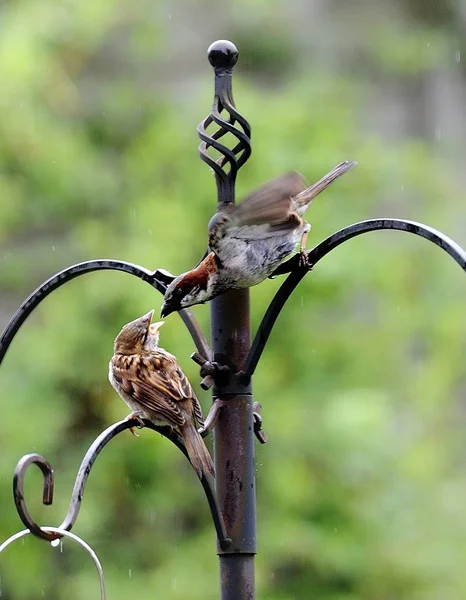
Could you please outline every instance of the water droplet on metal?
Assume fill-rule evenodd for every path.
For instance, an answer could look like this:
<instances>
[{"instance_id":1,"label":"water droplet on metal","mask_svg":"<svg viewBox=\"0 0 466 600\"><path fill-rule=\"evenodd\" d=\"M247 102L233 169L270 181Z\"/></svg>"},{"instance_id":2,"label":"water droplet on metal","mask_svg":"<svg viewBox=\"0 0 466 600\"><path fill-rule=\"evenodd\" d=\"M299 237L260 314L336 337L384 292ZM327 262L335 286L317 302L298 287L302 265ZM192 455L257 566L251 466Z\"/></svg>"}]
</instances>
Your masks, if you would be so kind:
<instances>
[{"instance_id":1,"label":"water droplet on metal","mask_svg":"<svg viewBox=\"0 0 466 600\"><path fill-rule=\"evenodd\" d=\"M55 539L50 542L50 543L52 547L57 547L60 543L60 539Z\"/></svg>"}]
</instances>

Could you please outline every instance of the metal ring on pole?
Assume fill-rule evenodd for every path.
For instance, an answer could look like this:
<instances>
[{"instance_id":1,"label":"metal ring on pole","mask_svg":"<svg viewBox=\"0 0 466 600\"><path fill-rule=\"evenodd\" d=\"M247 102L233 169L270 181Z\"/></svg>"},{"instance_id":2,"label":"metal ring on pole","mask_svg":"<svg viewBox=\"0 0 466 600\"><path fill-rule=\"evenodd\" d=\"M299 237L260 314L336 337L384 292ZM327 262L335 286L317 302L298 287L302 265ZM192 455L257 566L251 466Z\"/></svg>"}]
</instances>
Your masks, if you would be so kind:
<instances>
[{"instance_id":1,"label":"metal ring on pole","mask_svg":"<svg viewBox=\"0 0 466 600\"><path fill-rule=\"evenodd\" d=\"M54 537L54 541L62 537L66 537L75 541L91 556L97 571L99 577L100 591L100 596L101 600L106 600L105 584L103 570L100 562L94 550L81 538L75 534L63 529L55 527L42 527L42 531L45 533L54 533L59 535ZM11 536L4 542L0 546L0 554L11 544L15 541L33 533L30 529L26 529ZM55 546L53 540L50 545Z\"/></svg>"}]
</instances>

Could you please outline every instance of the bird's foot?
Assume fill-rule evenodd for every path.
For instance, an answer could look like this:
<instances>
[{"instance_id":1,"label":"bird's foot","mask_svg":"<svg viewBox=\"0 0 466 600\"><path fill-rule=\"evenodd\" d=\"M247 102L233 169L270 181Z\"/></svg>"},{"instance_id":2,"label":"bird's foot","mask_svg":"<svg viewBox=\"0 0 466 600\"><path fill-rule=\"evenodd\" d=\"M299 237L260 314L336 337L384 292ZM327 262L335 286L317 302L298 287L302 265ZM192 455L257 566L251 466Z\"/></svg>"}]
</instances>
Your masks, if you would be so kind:
<instances>
[{"instance_id":1,"label":"bird's foot","mask_svg":"<svg viewBox=\"0 0 466 600\"><path fill-rule=\"evenodd\" d=\"M299 263L298 261L299 268L311 270L312 266L309 261L308 253L305 249L301 249L299 253Z\"/></svg>"},{"instance_id":2,"label":"bird's foot","mask_svg":"<svg viewBox=\"0 0 466 600\"><path fill-rule=\"evenodd\" d=\"M168 424L164 426L167 428L167 432L163 434L167 437L169 437L175 432L175 428L171 425Z\"/></svg>"},{"instance_id":3,"label":"bird's foot","mask_svg":"<svg viewBox=\"0 0 466 600\"><path fill-rule=\"evenodd\" d=\"M135 429L141 429L145 427L145 426L142 413L135 411L134 411L127 416L125 420L128 421L132 420L136 420L139 424L134 427L130 427L129 429L131 432L135 437L139 437L139 433L136 433Z\"/></svg>"}]
</instances>

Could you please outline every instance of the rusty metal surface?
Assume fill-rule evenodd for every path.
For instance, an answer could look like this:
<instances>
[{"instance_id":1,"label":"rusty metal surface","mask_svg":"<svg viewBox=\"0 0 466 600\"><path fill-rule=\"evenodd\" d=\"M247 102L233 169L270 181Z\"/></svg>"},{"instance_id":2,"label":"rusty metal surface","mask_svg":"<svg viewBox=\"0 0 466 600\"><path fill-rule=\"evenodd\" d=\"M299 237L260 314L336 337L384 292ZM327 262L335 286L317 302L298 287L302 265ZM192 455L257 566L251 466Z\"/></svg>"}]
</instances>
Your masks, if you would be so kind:
<instances>
[{"instance_id":1,"label":"rusty metal surface","mask_svg":"<svg viewBox=\"0 0 466 600\"><path fill-rule=\"evenodd\" d=\"M219 557L220 563L220 578L222 595L220 600L254 600L255 594L254 555L242 554L238 556L225 554Z\"/></svg>"},{"instance_id":2,"label":"rusty metal surface","mask_svg":"<svg viewBox=\"0 0 466 600\"><path fill-rule=\"evenodd\" d=\"M214 440L217 496L220 509L223 516L227 533L232 542L227 549L219 548L219 553L238 554L254 554L256 550L256 501L254 446L254 421L251 395L247 394L218 399L221 408L214 433Z\"/></svg>"}]
</instances>

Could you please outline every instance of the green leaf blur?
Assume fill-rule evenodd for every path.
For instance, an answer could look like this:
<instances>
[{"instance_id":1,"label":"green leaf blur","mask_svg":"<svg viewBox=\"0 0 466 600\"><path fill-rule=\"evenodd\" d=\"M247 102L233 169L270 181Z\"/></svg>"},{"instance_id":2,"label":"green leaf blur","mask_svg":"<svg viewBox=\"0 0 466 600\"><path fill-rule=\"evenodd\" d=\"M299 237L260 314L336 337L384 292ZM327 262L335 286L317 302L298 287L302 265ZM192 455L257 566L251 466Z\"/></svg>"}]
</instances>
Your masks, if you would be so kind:
<instances>
[{"instance_id":1,"label":"green leaf blur","mask_svg":"<svg viewBox=\"0 0 466 600\"><path fill-rule=\"evenodd\" d=\"M5 0L0 7L0 252L1 320L5 325L21 301L47 277L75 262L107 256L177 273L191 268L206 249L206 225L216 206L213 174L197 157L196 125L210 110L213 77L204 51L215 38L231 38L241 50L233 84L237 106L252 125L253 155L238 177L238 197L269 178L295 168L314 181L343 159L357 159L360 165L320 196L307 214L312 223L310 246L351 222L379 216L409 218L428 223L466 246L462 122L458 117L444 136L425 105L432 80L464 86L460 25L445 12L431 19L432 3L407 2L404 11L388 0L373 3L387 10L383 19L360 0L352 11L330 4L314 18L300 2L244 0L233 3L93 0ZM257 577L258 597L268 600L430 600L466 597L462 552L466 543L465 404L466 279L458 266L435 246L398 232L376 232L351 241L324 259L298 288L276 325L254 380L255 399L261 402L268 445L257 447L258 538ZM27 501L40 524L57 526L65 515L76 471L86 449L103 428L128 414L106 379L114 337L124 323L162 304L159 294L127 274L102 272L76 279L46 299L19 332L1 368L0 471L0 541L23 527L12 504L11 481L16 462L24 453L40 452L54 465L56 480L54 506L41 506L41 474L31 471L26 483ZM75 531L94 547L104 566L109 600L132 598L218 599L218 576L213 525L198 480L176 448L155 433L143 430L139 438L121 433L102 454L92 471ZM91 561L67 539L61 550L29 537L0 555L0 597L10 600L80 600L98 597L98 580ZM189 358L194 345L175 314L162 330L161 344L178 357L207 412L211 397L200 390L198 368ZM273 280L252 290L252 323L255 330L281 280ZM209 324L208 305L193 309L206 332ZM398 118L388 111L393 106L407 110ZM464 120L464 104L454 113Z\"/></svg>"}]
</instances>

